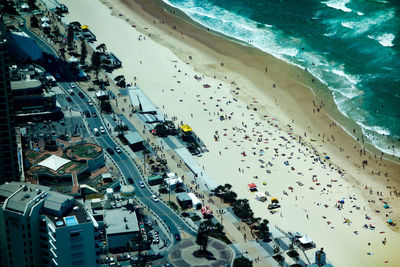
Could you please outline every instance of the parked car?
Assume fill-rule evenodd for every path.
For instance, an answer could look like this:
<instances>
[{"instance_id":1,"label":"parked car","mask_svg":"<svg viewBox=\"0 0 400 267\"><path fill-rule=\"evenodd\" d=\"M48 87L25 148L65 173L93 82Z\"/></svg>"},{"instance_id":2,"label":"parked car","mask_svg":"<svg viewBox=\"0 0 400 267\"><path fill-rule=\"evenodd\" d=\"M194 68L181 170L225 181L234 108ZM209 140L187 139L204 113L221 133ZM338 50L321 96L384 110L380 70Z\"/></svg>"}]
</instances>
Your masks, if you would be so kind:
<instances>
[{"instance_id":1,"label":"parked car","mask_svg":"<svg viewBox=\"0 0 400 267\"><path fill-rule=\"evenodd\" d=\"M156 195L152 195L151 198L152 198L154 202L158 202L159 200Z\"/></svg>"},{"instance_id":2,"label":"parked car","mask_svg":"<svg viewBox=\"0 0 400 267\"><path fill-rule=\"evenodd\" d=\"M99 130L96 128L94 128L93 131L96 136L97 136L101 135L99 134Z\"/></svg>"},{"instance_id":3,"label":"parked car","mask_svg":"<svg viewBox=\"0 0 400 267\"><path fill-rule=\"evenodd\" d=\"M268 209L271 210L275 209L280 208L280 204L278 203L272 203L268 205Z\"/></svg>"},{"instance_id":4,"label":"parked car","mask_svg":"<svg viewBox=\"0 0 400 267\"><path fill-rule=\"evenodd\" d=\"M107 151L110 155L114 155L114 150L111 148L109 147L106 149Z\"/></svg>"}]
</instances>

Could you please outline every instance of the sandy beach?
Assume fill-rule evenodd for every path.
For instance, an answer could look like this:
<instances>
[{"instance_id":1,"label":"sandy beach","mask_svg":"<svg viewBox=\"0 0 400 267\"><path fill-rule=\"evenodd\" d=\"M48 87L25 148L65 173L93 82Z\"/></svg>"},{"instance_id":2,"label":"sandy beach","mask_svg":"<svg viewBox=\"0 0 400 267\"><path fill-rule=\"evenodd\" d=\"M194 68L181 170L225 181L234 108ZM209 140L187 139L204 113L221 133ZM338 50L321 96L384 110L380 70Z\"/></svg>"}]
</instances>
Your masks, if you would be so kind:
<instances>
[{"instance_id":1,"label":"sandy beach","mask_svg":"<svg viewBox=\"0 0 400 267\"><path fill-rule=\"evenodd\" d=\"M400 256L396 253L400 244L399 228L388 226L387 219L400 223L400 184L400 165L389 160L381 159L376 150L364 151L359 143L330 118L341 118L340 123L347 124L346 119L339 115L328 95L317 94L317 98L312 92L323 92L324 85L315 80L305 71L274 58L254 48L240 45L188 23L173 14L166 12L150 1L113 0L102 3L96 0L69 1L61 0L69 7L68 21L78 21L89 26L97 37L97 44L103 43L123 61L123 68L115 71L114 75L124 74L128 83L136 83L169 118L176 118L175 123L188 123L210 150L197 160L217 184L230 183L239 198L248 198L256 216L268 219L274 225L288 231L306 233L316 242L318 247L324 247L329 260L336 266L400 266ZM258 202L248 188L248 183L255 183L259 190L279 199L282 207L274 214L269 213L266 203ZM353 135L362 140L357 128ZM384 201L389 205L389 209L384 209Z\"/></svg>"}]
</instances>

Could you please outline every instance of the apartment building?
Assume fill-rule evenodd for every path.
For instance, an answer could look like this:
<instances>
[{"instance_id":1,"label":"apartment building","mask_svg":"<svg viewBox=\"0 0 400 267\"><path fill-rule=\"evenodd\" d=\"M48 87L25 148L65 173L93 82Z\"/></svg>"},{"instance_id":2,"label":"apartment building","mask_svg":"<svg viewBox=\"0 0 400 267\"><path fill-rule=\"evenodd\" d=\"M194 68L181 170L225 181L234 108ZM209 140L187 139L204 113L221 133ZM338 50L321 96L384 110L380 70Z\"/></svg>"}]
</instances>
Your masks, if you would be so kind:
<instances>
[{"instance_id":1,"label":"apartment building","mask_svg":"<svg viewBox=\"0 0 400 267\"><path fill-rule=\"evenodd\" d=\"M92 216L85 210L84 206L79 203L72 197L51 191L51 188L45 186L16 182L0 184L0 266L96 266L95 234L97 223Z\"/></svg>"}]
</instances>

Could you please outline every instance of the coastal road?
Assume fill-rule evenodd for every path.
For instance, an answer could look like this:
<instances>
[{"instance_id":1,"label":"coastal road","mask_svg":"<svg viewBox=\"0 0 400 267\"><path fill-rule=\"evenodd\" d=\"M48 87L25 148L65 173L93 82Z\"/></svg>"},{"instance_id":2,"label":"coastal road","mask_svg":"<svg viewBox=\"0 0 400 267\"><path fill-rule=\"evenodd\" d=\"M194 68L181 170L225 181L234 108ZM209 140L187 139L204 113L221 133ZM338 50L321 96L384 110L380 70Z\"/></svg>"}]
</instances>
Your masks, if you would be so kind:
<instances>
[{"instance_id":1,"label":"coastal road","mask_svg":"<svg viewBox=\"0 0 400 267\"><path fill-rule=\"evenodd\" d=\"M147 187L141 188L139 185L139 181L142 176L130 157L122 150L121 153L114 153L113 155L109 155L118 167L122 175L123 179L122 183L128 184L127 178L133 178L135 182L133 185L135 188L135 196L146 206L161 218L170 230L173 235L179 233L179 230L184 231L191 235L196 235L196 231L187 225L185 221L166 205L162 201L154 202L151 197L153 194ZM105 126L95 105L90 105L88 96L76 85L73 85L69 82L58 82L59 86L66 92L71 89L74 91L74 95L66 95L72 98L72 108L81 112L83 118L86 122L90 132L95 128L103 127L107 129L106 124ZM103 149L110 148L114 149L118 145L109 134L107 130L106 133L97 136L93 135L93 138ZM35 40L43 51L56 58L58 57L56 53L50 46L24 27L24 31L33 39ZM54 68L65 76L72 77L68 69L63 69L63 64L57 60L55 62L51 62ZM90 118L85 116L85 111L89 111L91 114ZM79 96L79 92L83 93L83 98ZM94 118L93 114L97 114ZM73 79L67 79L70 81Z\"/></svg>"}]
</instances>

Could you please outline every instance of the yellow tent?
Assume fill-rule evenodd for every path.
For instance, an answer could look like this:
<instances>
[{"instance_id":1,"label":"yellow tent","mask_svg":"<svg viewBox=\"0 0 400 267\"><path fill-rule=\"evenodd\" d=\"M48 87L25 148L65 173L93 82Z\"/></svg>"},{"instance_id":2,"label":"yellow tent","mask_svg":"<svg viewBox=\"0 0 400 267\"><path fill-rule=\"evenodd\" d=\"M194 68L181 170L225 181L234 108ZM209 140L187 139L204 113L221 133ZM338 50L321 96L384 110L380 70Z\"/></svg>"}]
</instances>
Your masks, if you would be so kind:
<instances>
[{"instance_id":1,"label":"yellow tent","mask_svg":"<svg viewBox=\"0 0 400 267\"><path fill-rule=\"evenodd\" d=\"M81 28L83 30L85 30L89 28L87 25L82 25Z\"/></svg>"},{"instance_id":2,"label":"yellow tent","mask_svg":"<svg viewBox=\"0 0 400 267\"><path fill-rule=\"evenodd\" d=\"M185 124L179 127L185 132L191 132L192 130L192 129L189 125Z\"/></svg>"}]
</instances>

